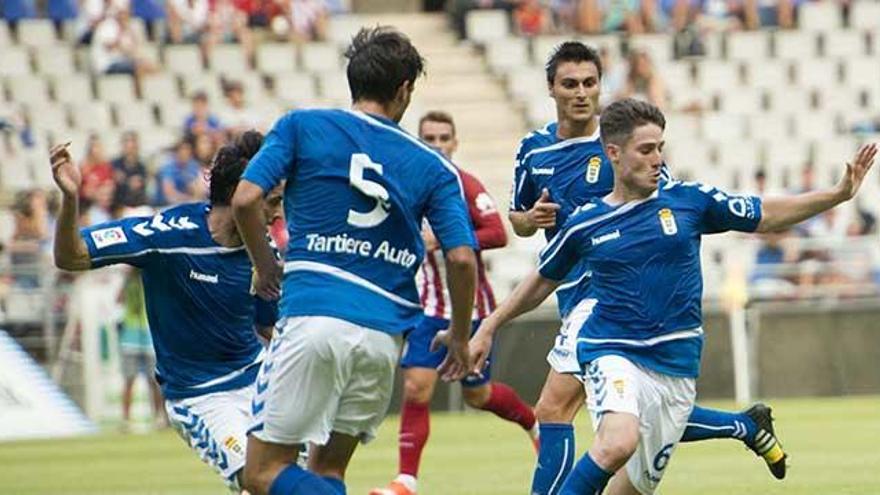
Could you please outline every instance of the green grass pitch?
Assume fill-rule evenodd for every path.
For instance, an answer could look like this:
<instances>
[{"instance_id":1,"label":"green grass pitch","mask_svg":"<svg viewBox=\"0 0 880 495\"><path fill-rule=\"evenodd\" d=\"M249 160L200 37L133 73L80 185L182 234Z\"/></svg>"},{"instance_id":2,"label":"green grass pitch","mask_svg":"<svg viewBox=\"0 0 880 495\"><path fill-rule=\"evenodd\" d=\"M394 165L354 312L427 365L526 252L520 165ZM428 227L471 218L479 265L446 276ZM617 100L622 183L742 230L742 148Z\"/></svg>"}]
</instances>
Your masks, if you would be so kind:
<instances>
[{"instance_id":1,"label":"green grass pitch","mask_svg":"<svg viewBox=\"0 0 880 495\"><path fill-rule=\"evenodd\" d=\"M668 469L659 493L682 495L804 494L817 495L880 495L880 396L838 399L772 400L778 432L791 458L788 478L781 482L772 479L762 462L734 440L709 441L679 446ZM0 444L0 492L4 495L198 495L227 493L219 480L170 430L158 434L124 436L113 432L85 438ZM515 495L527 493L535 457L526 436L518 428L484 413L462 415L436 414L432 417L431 439L424 454L420 480L420 493L426 495ZM397 417L388 417L376 441L356 452L348 476L348 494L365 495L371 487L383 485L395 474ZM589 422L584 415L577 419L579 456L589 444ZM730 403L707 403L711 406L731 407Z\"/></svg>"}]
</instances>

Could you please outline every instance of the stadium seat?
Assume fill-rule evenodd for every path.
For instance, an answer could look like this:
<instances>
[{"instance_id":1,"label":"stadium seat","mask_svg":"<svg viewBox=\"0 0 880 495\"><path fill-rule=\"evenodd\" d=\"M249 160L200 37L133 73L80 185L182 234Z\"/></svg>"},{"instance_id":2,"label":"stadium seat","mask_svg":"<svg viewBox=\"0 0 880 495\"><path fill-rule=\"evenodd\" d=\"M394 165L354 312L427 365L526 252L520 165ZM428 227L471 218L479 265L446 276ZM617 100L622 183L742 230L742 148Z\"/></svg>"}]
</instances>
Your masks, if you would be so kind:
<instances>
[{"instance_id":1,"label":"stadium seat","mask_svg":"<svg viewBox=\"0 0 880 495\"><path fill-rule=\"evenodd\" d=\"M293 72L288 73L281 73L275 74L273 79L274 95L276 99L289 103L297 103L304 102L315 99L317 95L314 78L308 74Z\"/></svg>"},{"instance_id":2,"label":"stadium seat","mask_svg":"<svg viewBox=\"0 0 880 495\"><path fill-rule=\"evenodd\" d=\"M840 31L830 31L823 33L821 38L823 49L823 53L825 57L834 58L859 57L868 54L867 50L868 46L865 32L854 30L842 30Z\"/></svg>"},{"instance_id":3,"label":"stadium seat","mask_svg":"<svg viewBox=\"0 0 880 495\"><path fill-rule=\"evenodd\" d=\"M528 101L533 97L548 97L548 90L545 82L546 77L544 69L536 66L523 66L507 73L506 84L507 91L514 99L520 102L524 102Z\"/></svg>"},{"instance_id":4,"label":"stadium seat","mask_svg":"<svg viewBox=\"0 0 880 495\"><path fill-rule=\"evenodd\" d=\"M700 135L701 129L701 118L695 115L686 113L675 113L669 112L667 115L667 120L664 134L665 138L668 142L674 142L691 140Z\"/></svg>"},{"instance_id":5,"label":"stadium seat","mask_svg":"<svg viewBox=\"0 0 880 495\"><path fill-rule=\"evenodd\" d=\"M759 61L755 60L750 62L745 65L746 80L746 85L757 88L773 90L786 87L791 84L791 68L789 63L784 61Z\"/></svg>"},{"instance_id":6,"label":"stadium seat","mask_svg":"<svg viewBox=\"0 0 880 495\"><path fill-rule=\"evenodd\" d=\"M337 70L341 69L339 49L334 45L330 43L307 43L300 46L300 53L301 67L305 70L314 73Z\"/></svg>"},{"instance_id":7,"label":"stadium seat","mask_svg":"<svg viewBox=\"0 0 880 495\"><path fill-rule=\"evenodd\" d=\"M753 170L758 166L760 158L759 150L754 141L748 140L740 140L738 141L725 141L718 143L716 148L719 166L734 170L746 169Z\"/></svg>"},{"instance_id":8,"label":"stadium seat","mask_svg":"<svg viewBox=\"0 0 880 495\"><path fill-rule=\"evenodd\" d=\"M790 139L792 134L790 122L788 116L780 113L773 112L769 112L758 115L748 116L747 121L748 133L751 142L766 141L785 140Z\"/></svg>"},{"instance_id":9,"label":"stadium seat","mask_svg":"<svg viewBox=\"0 0 880 495\"><path fill-rule=\"evenodd\" d=\"M853 1L850 6L849 20L850 28L865 31L873 31L875 40L877 37L877 30L880 29L880 2L874 1ZM876 56L879 53L874 52Z\"/></svg>"},{"instance_id":10,"label":"stadium seat","mask_svg":"<svg viewBox=\"0 0 880 495\"><path fill-rule=\"evenodd\" d=\"M485 46L487 64L492 72L497 75L504 74L520 66L525 62L529 60L529 47L527 39L523 38L507 38L488 41Z\"/></svg>"},{"instance_id":11,"label":"stadium seat","mask_svg":"<svg viewBox=\"0 0 880 495\"><path fill-rule=\"evenodd\" d=\"M703 58L718 59L722 59L724 56L724 34L719 32L710 31L702 35L702 41L705 52L701 57Z\"/></svg>"},{"instance_id":12,"label":"stadium seat","mask_svg":"<svg viewBox=\"0 0 880 495\"><path fill-rule=\"evenodd\" d=\"M617 58L621 57L621 39L619 35L615 34L607 34L605 35L591 35L579 36L575 39L582 42L588 46L592 47L598 50L605 49L612 57ZM543 66L548 56L543 57L545 58L535 61ZM535 55L538 55L536 51Z\"/></svg>"},{"instance_id":13,"label":"stadium seat","mask_svg":"<svg viewBox=\"0 0 880 495\"><path fill-rule=\"evenodd\" d=\"M838 60L820 59L808 59L799 61L794 64L795 82L798 87L827 89L838 88L840 84L841 69Z\"/></svg>"},{"instance_id":14,"label":"stadium seat","mask_svg":"<svg viewBox=\"0 0 880 495\"><path fill-rule=\"evenodd\" d=\"M847 87L880 87L880 59L876 58L860 57L848 57L843 62L843 66L844 80Z\"/></svg>"},{"instance_id":15,"label":"stadium seat","mask_svg":"<svg viewBox=\"0 0 880 495\"><path fill-rule=\"evenodd\" d=\"M6 85L12 102L32 104L35 103L39 104L49 101L49 94L48 85L45 79L37 76L18 76L16 77L11 77L6 80Z\"/></svg>"},{"instance_id":16,"label":"stadium seat","mask_svg":"<svg viewBox=\"0 0 880 495\"><path fill-rule=\"evenodd\" d=\"M792 118L792 122L794 134L797 138L804 140L814 140L827 138L836 134L835 123L833 119L829 118L815 118L816 112L808 113L794 114Z\"/></svg>"},{"instance_id":17,"label":"stadium seat","mask_svg":"<svg viewBox=\"0 0 880 495\"><path fill-rule=\"evenodd\" d=\"M812 58L816 56L818 52L818 38L816 34L808 31L777 31L774 36L774 53L776 58L787 60Z\"/></svg>"},{"instance_id":18,"label":"stadium seat","mask_svg":"<svg viewBox=\"0 0 880 495\"><path fill-rule=\"evenodd\" d=\"M852 136L834 136L828 138L815 140L812 147L813 153L813 160L816 165L825 167L837 172L838 178L844 169L844 164L852 157L858 148L858 139Z\"/></svg>"},{"instance_id":19,"label":"stadium seat","mask_svg":"<svg viewBox=\"0 0 880 495\"><path fill-rule=\"evenodd\" d=\"M44 75L55 76L65 76L75 73L75 67L73 55L71 48L67 46L57 45L50 46L38 47L35 52L36 71Z\"/></svg>"},{"instance_id":20,"label":"stadium seat","mask_svg":"<svg viewBox=\"0 0 880 495\"><path fill-rule=\"evenodd\" d=\"M0 76L21 76L31 74L31 69L30 62L27 50L23 47L11 46L5 45L0 52Z\"/></svg>"},{"instance_id":21,"label":"stadium seat","mask_svg":"<svg viewBox=\"0 0 880 495\"><path fill-rule=\"evenodd\" d=\"M477 43L482 44L493 40L509 38L510 34L509 16L507 12L503 10L473 10L468 13L466 17L465 24L466 35L468 39Z\"/></svg>"},{"instance_id":22,"label":"stadium seat","mask_svg":"<svg viewBox=\"0 0 880 495\"><path fill-rule=\"evenodd\" d=\"M350 94L345 73L338 71L331 71L318 74L317 79L321 96L326 99L344 101L350 98Z\"/></svg>"},{"instance_id":23,"label":"stadium seat","mask_svg":"<svg viewBox=\"0 0 880 495\"><path fill-rule=\"evenodd\" d=\"M665 159L672 165L673 176L682 180L699 180L706 183L712 184L713 182L705 172L713 162L714 146L708 142L694 136L690 139L680 139L674 142L669 140L664 150Z\"/></svg>"},{"instance_id":24,"label":"stadium seat","mask_svg":"<svg viewBox=\"0 0 880 495\"><path fill-rule=\"evenodd\" d=\"M702 60L697 66L696 81L699 88L703 90L714 91L721 91L728 90L732 87L739 86L741 81L739 65L721 60Z\"/></svg>"},{"instance_id":25,"label":"stadium seat","mask_svg":"<svg viewBox=\"0 0 880 495\"><path fill-rule=\"evenodd\" d=\"M32 188L34 184L29 167L23 152L19 151L17 154L5 156L3 165L0 169L0 185L4 191L15 192L27 190Z\"/></svg>"},{"instance_id":26,"label":"stadium seat","mask_svg":"<svg viewBox=\"0 0 880 495\"><path fill-rule=\"evenodd\" d=\"M98 99L112 103L128 103L136 98L134 80L130 75L105 75L96 78L96 92Z\"/></svg>"},{"instance_id":27,"label":"stadium seat","mask_svg":"<svg viewBox=\"0 0 880 495\"><path fill-rule=\"evenodd\" d=\"M18 31L18 41L20 45L32 47L45 46L56 44L56 35L54 26L51 20L47 19L23 19L18 22L17 33Z\"/></svg>"},{"instance_id":28,"label":"stadium seat","mask_svg":"<svg viewBox=\"0 0 880 495\"><path fill-rule=\"evenodd\" d=\"M294 72L296 69L296 52L294 46L289 43L264 43L257 46L256 53L256 61L257 69L264 73L271 74L280 74Z\"/></svg>"},{"instance_id":29,"label":"stadium seat","mask_svg":"<svg viewBox=\"0 0 880 495\"><path fill-rule=\"evenodd\" d=\"M223 94L218 75L208 72L194 73L181 75L183 90L183 99L190 99L196 91L204 91L207 95L211 104L217 104L223 100Z\"/></svg>"},{"instance_id":30,"label":"stadium seat","mask_svg":"<svg viewBox=\"0 0 880 495\"><path fill-rule=\"evenodd\" d=\"M170 73L164 72L145 76L141 80L141 92L144 100L153 102L166 101L177 101L181 98L180 94L178 82L175 76Z\"/></svg>"},{"instance_id":31,"label":"stadium seat","mask_svg":"<svg viewBox=\"0 0 880 495\"><path fill-rule=\"evenodd\" d=\"M156 103L159 109L159 121L164 128L170 128L177 129L178 134L182 130L185 119L191 114L191 108L189 102L185 100L173 101L168 100Z\"/></svg>"},{"instance_id":32,"label":"stadium seat","mask_svg":"<svg viewBox=\"0 0 880 495\"><path fill-rule=\"evenodd\" d=\"M738 115L726 113L710 113L703 116L701 120L701 134L703 138L715 142L738 141L745 139L746 135L746 121L742 115Z\"/></svg>"},{"instance_id":33,"label":"stadium seat","mask_svg":"<svg viewBox=\"0 0 880 495\"><path fill-rule=\"evenodd\" d=\"M561 44L572 39L571 37L562 35L542 35L531 38L532 55L532 59L535 66L542 67L545 62L553 51ZM599 37L590 39L592 41L583 40L587 45L598 49L597 44L591 42ZM524 65L528 62L524 60Z\"/></svg>"},{"instance_id":34,"label":"stadium seat","mask_svg":"<svg viewBox=\"0 0 880 495\"><path fill-rule=\"evenodd\" d=\"M147 132L156 127L156 121L154 108L152 103L148 102L129 102L124 104L118 104L114 105L117 127L121 130L136 130L142 133Z\"/></svg>"},{"instance_id":35,"label":"stadium seat","mask_svg":"<svg viewBox=\"0 0 880 495\"><path fill-rule=\"evenodd\" d=\"M783 184L789 170L800 169L809 159L809 145L800 140L790 140L779 142L763 142L764 156L764 169L767 176L768 188L776 190L783 188Z\"/></svg>"},{"instance_id":36,"label":"stadium seat","mask_svg":"<svg viewBox=\"0 0 880 495\"><path fill-rule=\"evenodd\" d=\"M163 153L170 148L180 140L181 133L182 119L180 125L171 128L167 127L159 127L147 133L139 134L139 140L142 154L146 157L153 157Z\"/></svg>"},{"instance_id":37,"label":"stadium seat","mask_svg":"<svg viewBox=\"0 0 880 495\"><path fill-rule=\"evenodd\" d=\"M214 47L211 52L209 60L209 68L214 72L219 73L232 74L245 73L249 71L249 65L243 51L239 44L222 44Z\"/></svg>"},{"instance_id":38,"label":"stadium seat","mask_svg":"<svg viewBox=\"0 0 880 495\"><path fill-rule=\"evenodd\" d=\"M52 174L50 165L50 156L48 150L48 143L44 140L40 140L39 143L25 153L25 159L29 164L35 187L46 189L54 189L56 187Z\"/></svg>"},{"instance_id":39,"label":"stadium seat","mask_svg":"<svg viewBox=\"0 0 880 495\"><path fill-rule=\"evenodd\" d=\"M349 45L355 34L366 24L363 16L355 14L340 14L331 16L328 22L327 35L328 40L338 46L343 47ZM279 70L273 72L284 72L284 70Z\"/></svg>"},{"instance_id":40,"label":"stadium seat","mask_svg":"<svg viewBox=\"0 0 880 495\"><path fill-rule=\"evenodd\" d=\"M764 91L760 89L754 88L747 86L736 88L731 88L719 91L716 95L716 100L719 102L717 111L737 115L754 115L763 113L764 109Z\"/></svg>"},{"instance_id":41,"label":"stadium seat","mask_svg":"<svg viewBox=\"0 0 880 495\"><path fill-rule=\"evenodd\" d=\"M799 29L807 31L829 31L843 28L843 12L837 1L822 1L820 2L804 2L797 8L797 17Z\"/></svg>"},{"instance_id":42,"label":"stadium seat","mask_svg":"<svg viewBox=\"0 0 880 495\"><path fill-rule=\"evenodd\" d=\"M656 68L659 67L673 59L674 53L673 38L667 34L641 34L639 35L633 35L629 40L629 46L630 50L637 49L646 52L651 58Z\"/></svg>"},{"instance_id":43,"label":"stadium seat","mask_svg":"<svg viewBox=\"0 0 880 495\"><path fill-rule=\"evenodd\" d=\"M70 113L74 127L82 131L102 131L111 129L113 126L112 114L108 103L101 101L96 102L78 103L69 105ZM122 103L123 105L133 103L129 101Z\"/></svg>"},{"instance_id":44,"label":"stadium seat","mask_svg":"<svg viewBox=\"0 0 880 495\"><path fill-rule=\"evenodd\" d=\"M167 45L164 50L164 60L166 69L177 74L195 74L203 72L203 68L201 55L197 46L193 45Z\"/></svg>"},{"instance_id":45,"label":"stadium seat","mask_svg":"<svg viewBox=\"0 0 880 495\"><path fill-rule=\"evenodd\" d=\"M52 78L52 83L53 93L56 101L64 103L69 103L88 102L94 100L91 81L85 74L76 73Z\"/></svg>"},{"instance_id":46,"label":"stadium seat","mask_svg":"<svg viewBox=\"0 0 880 495\"><path fill-rule=\"evenodd\" d=\"M746 61L761 60L768 58L770 54L771 38L767 31L735 31L729 33L726 38L726 58L730 60Z\"/></svg>"},{"instance_id":47,"label":"stadium seat","mask_svg":"<svg viewBox=\"0 0 880 495\"><path fill-rule=\"evenodd\" d=\"M9 31L8 24L4 22L0 22L0 46L9 47L12 43L12 38Z\"/></svg>"},{"instance_id":48,"label":"stadium seat","mask_svg":"<svg viewBox=\"0 0 880 495\"><path fill-rule=\"evenodd\" d=\"M528 102L527 107L527 120L531 128L542 126L552 121L555 121L557 117L555 107L553 101L549 98L536 98Z\"/></svg>"},{"instance_id":49,"label":"stadium seat","mask_svg":"<svg viewBox=\"0 0 880 495\"><path fill-rule=\"evenodd\" d=\"M794 88L776 88L778 89L768 91L769 108L772 112L781 113L790 113L803 114L809 112L813 107L813 96L812 91L806 89ZM815 118L814 114L811 118Z\"/></svg>"},{"instance_id":50,"label":"stadium seat","mask_svg":"<svg viewBox=\"0 0 880 495\"><path fill-rule=\"evenodd\" d=\"M818 108L830 115L841 113L857 111L862 107L863 90L861 88L843 89L838 87L819 92L818 99Z\"/></svg>"},{"instance_id":51,"label":"stadium seat","mask_svg":"<svg viewBox=\"0 0 880 495\"><path fill-rule=\"evenodd\" d=\"M26 105L32 126L38 131L47 132L59 132L69 129L68 113L66 109L63 105L45 102Z\"/></svg>"}]
</instances>

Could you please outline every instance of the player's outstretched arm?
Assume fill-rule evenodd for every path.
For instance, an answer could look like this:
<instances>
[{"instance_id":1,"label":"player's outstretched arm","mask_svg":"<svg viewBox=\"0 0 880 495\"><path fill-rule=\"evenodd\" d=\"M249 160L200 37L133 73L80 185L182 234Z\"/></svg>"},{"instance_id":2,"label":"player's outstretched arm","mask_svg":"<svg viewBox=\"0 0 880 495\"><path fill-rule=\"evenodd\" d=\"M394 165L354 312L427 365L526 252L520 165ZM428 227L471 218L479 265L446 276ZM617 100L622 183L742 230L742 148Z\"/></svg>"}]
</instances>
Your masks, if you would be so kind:
<instances>
[{"instance_id":1,"label":"player's outstretched arm","mask_svg":"<svg viewBox=\"0 0 880 495\"><path fill-rule=\"evenodd\" d=\"M513 211L509 212L509 218L516 234L521 237L529 237L535 234L538 229L554 228L556 225L556 212L560 209L560 205L553 202L550 198L549 191L545 188L540 196L531 209L527 211Z\"/></svg>"},{"instance_id":2,"label":"player's outstretched arm","mask_svg":"<svg viewBox=\"0 0 880 495\"><path fill-rule=\"evenodd\" d=\"M257 295L266 300L277 300L280 294L281 268L265 235L265 221L261 204L264 193L261 187L243 178L238 185L232 199L233 214L240 234L255 268L255 278L253 284L253 289Z\"/></svg>"},{"instance_id":3,"label":"player's outstretched arm","mask_svg":"<svg viewBox=\"0 0 880 495\"><path fill-rule=\"evenodd\" d=\"M485 362L489 355L494 335L498 329L518 316L534 309L555 291L561 282L543 277L538 271L534 271L515 288L509 297L504 300L481 324L476 334L471 338L470 345L471 358L474 363L473 372L478 373L484 368Z\"/></svg>"},{"instance_id":4,"label":"player's outstretched arm","mask_svg":"<svg viewBox=\"0 0 880 495\"><path fill-rule=\"evenodd\" d=\"M877 144L863 145L857 152L852 161L846 164L846 169L844 175L836 185L829 189L776 198L762 199L762 217L756 232L771 232L785 230L798 223L819 214L853 198L858 191L866 175L873 165L878 148Z\"/></svg>"},{"instance_id":5,"label":"player's outstretched arm","mask_svg":"<svg viewBox=\"0 0 880 495\"><path fill-rule=\"evenodd\" d=\"M61 205L56 224L56 229L53 250L55 265L59 268L72 271L79 271L91 268L91 261L87 246L80 236L78 229L78 209L79 193L82 179L80 171L74 164L68 149L69 142L52 147L50 151L50 159L53 177L62 193Z\"/></svg>"},{"instance_id":6,"label":"player's outstretched arm","mask_svg":"<svg viewBox=\"0 0 880 495\"><path fill-rule=\"evenodd\" d=\"M444 344L448 347L447 357L437 370L441 377L445 381L459 380L468 374L470 362L468 351L468 339L471 329L471 320L477 274L477 263L474 251L469 245L453 248L446 252L445 257L450 298L452 306L452 315L450 331L446 335Z\"/></svg>"}]
</instances>

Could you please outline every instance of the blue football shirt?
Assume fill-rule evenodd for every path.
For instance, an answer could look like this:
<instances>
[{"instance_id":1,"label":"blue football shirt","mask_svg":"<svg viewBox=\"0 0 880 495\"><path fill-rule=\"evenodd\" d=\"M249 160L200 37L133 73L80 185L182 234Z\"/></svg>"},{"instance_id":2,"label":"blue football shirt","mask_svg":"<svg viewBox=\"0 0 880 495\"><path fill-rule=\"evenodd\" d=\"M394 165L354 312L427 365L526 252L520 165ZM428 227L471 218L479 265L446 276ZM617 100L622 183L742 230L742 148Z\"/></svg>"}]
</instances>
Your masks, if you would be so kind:
<instances>
[{"instance_id":1,"label":"blue football shirt","mask_svg":"<svg viewBox=\"0 0 880 495\"><path fill-rule=\"evenodd\" d=\"M151 217L131 217L82 229L81 236L87 245L93 268L122 263L140 268L144 285L146 311L157 357L157 378L167 399L178 399L247 386L255 380L262 357L262 347L254 331L254 325L271 326L277 316L277 304L263 301L249 293L253 267L244 247L224 247L215 242L208 229L207 216L210 206L205 203L192 203L169 208Z\"/></svg>"},{"instance_id":2,"label":"blue football shirt","mask_svg":"<svg viewBox=\"0 0 880 495\"><path fill-rule=\"evenodd\" d=\"M427 218L444 251L461 246L477 247L456 168L438 153L388 119L356 111L323 109L295 111L283 116L268 134L260 151L251 161L242 178L268 191L286 179L284 204L290 239L285 261L280 312L284 316L330 316L392 334L414 328L423 315L414 278L425 252L420 232L422 219Z\"/></svg>"},{"instance_id":3,"label":"blue football shirt","mask_svg":"<svg viewBox=\"0 0 880 495\"><path fill-rule=\"evenodd\" d=\"M757 228L762 216L761 199L751 196L732 196L709 186L672 181L663 183L650 198L611 206L597 197L578 210L542 252L539 270L543 277L562 281L574 265L586 261L591 267L590 297L596 300L592 313L583 324L578 337L578 357L582 364L607 354L620 354L655 371L674 376L697 377L703 339L701 306L702 284L700 245L702 235L733 230L751 232Z\"/></svg>"}]
</instances>

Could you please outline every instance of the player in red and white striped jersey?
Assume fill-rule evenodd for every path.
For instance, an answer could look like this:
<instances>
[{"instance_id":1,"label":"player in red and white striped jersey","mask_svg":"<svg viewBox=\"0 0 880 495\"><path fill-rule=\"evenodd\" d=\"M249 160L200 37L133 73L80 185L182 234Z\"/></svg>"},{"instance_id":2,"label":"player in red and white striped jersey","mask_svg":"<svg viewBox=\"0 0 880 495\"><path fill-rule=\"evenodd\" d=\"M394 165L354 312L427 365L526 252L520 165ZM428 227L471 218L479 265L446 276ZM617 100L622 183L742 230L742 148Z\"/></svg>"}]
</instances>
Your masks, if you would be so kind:
<instances>
[{"instance_id":1,"label":"player in red and white striped jersey","mask_svg":"<svg viewBox=\"0 0 880 495\"><path fill-rule=\"evenodd\" d=\"M450 327L451 305L445 281L445 271L442 252L428 226L423 230L426 252L425 259L417 276L417 283L425 316L420 325L407 334L400 366L404 369L404 387L399 440L399 474L387 487L374 489L370 495L411 495L416 493L416 481L422 451L427 441L429 432L429 407L438 375L436 369L446 355L445 347L432 352L431 344L438 332ZM533 411L509 386L491 380L489 363L481 376L469 376L461 381L465 402L472 407L492 412L501 418L517 423L536 440L537 427ZM499 248L506 245L507 238L501 217L492 198L477 178L459 169L465 198L480 250ZM419 124L419 137L450 158L457 148L454 120L447 113L434 111L423 116ZM491 313L496 303L478 250L478 281L476 293L473 330L478 328L480 321Z\"/></svg>"}]
</instances>

